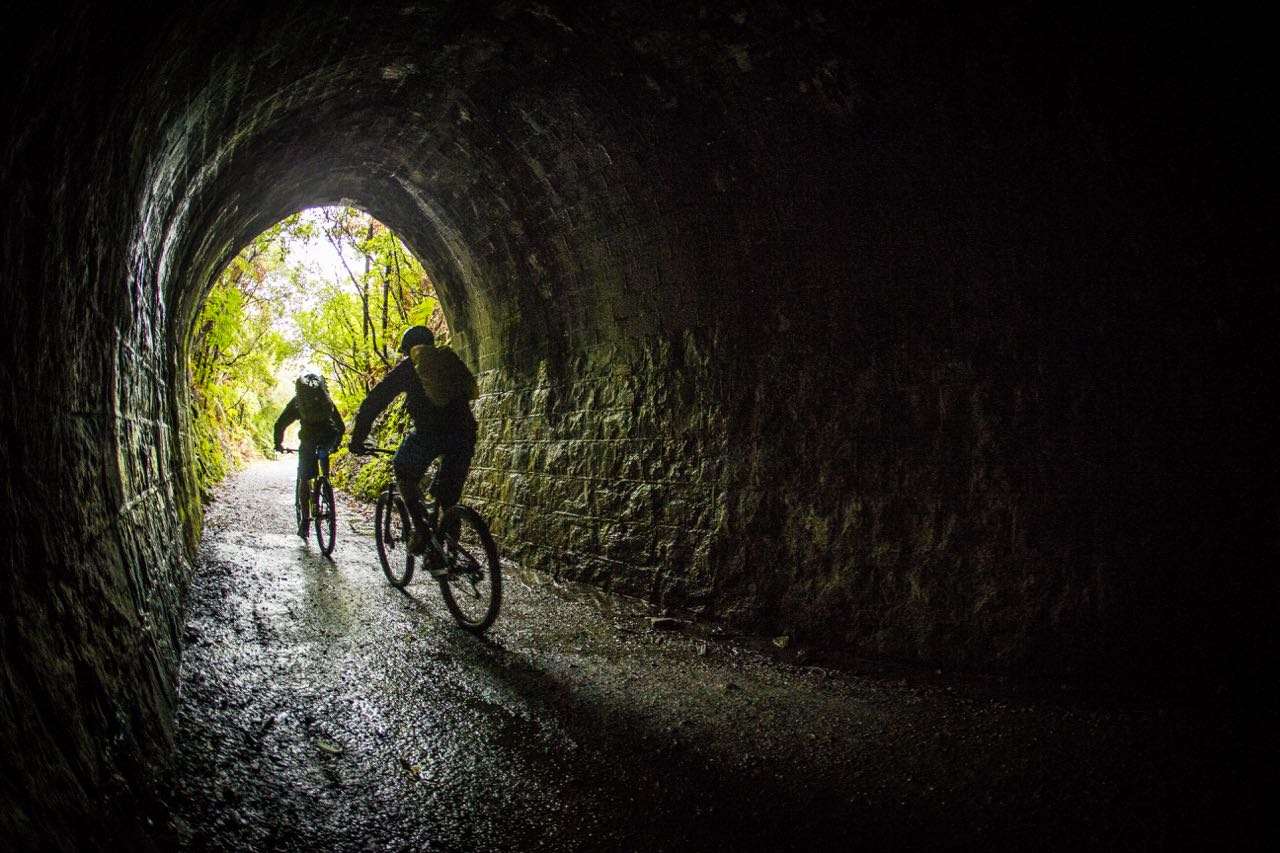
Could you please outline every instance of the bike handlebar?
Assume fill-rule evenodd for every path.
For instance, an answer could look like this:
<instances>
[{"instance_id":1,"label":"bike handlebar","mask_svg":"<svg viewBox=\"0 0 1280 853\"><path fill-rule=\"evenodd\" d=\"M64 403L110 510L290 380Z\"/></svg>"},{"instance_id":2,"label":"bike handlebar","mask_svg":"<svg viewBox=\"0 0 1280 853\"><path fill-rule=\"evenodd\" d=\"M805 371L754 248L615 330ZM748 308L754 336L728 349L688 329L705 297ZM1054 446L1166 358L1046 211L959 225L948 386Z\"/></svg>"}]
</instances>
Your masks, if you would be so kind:
<instances>
[{"instance_id":1,"label":"bike handlebar","mask_svg":"<svg viewBox=\"0 0 1280 853\"><path fill-rule=\"evenodd\" d=\"M377 447L365 447L370 455L394 455L397 451L393 449ZM289 448L281 448L281 452L288 454L296 454L299 448Z\"/></svg>"}]
</instances>

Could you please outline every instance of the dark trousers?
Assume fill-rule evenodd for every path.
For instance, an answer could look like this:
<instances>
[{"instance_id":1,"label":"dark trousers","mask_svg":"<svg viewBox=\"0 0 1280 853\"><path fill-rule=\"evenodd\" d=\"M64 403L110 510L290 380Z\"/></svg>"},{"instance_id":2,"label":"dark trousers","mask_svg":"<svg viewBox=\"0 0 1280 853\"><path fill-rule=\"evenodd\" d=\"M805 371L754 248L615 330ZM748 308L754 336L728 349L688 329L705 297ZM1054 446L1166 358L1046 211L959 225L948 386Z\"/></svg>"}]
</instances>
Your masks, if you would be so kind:
<instances>
[{"instance_id":1,"label":"dark trousers","mask_svg":"<svg viewBox=\"0 0 1280 853\"><path fill-rule=\"evenodd\" d=\"M475 445L475 434L463 432L420 433L415 431L408 435L393 458L393 467L396 480L416 525L424 523L426 514L418 484L435 458L442 458L428 491L443 509L453 506L460 498L469 469Z\"/></svg>"},{"instance_id":2,"label":"dark trousers","mask_svg":"<svg viewBox=\"0 0 1280 853\"><path fill-rule=\"evenodd\" d=\"M304 522L310 518L310 488L311 480L315 478L319 472L319 460L316 454L318 448L328 448L333 441L331 437L323 441L303 440L299 441L296 489L296 499L301 509Z\"/></svg>"},{"instance_id":3,"label":"dark trousers","mask_svg":"<svg viewBox=\"0 0 1280 853\"><path fill-rule=\"evenodd\" d=\"M332 437L321 441L313 439L300 439L297 454L297 480L306 481L313 479L318 474L318 460L316 454L317 449L321 447L330 447L332 443Z\"/></svg>"}]
</instances>

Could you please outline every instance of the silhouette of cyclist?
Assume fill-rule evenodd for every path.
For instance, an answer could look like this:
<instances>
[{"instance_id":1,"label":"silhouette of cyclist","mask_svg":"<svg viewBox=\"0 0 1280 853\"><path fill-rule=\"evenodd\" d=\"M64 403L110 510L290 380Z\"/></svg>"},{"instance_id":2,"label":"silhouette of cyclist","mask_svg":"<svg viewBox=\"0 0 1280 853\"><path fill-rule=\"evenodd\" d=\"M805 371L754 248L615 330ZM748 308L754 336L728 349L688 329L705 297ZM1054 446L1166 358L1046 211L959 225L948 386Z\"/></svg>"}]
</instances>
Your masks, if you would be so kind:
<instances>
[{"instance_id":1,"label":"silhouette of cyclist","mask_svg":"<svg viewBox=\"0 0 1280 853\"><path fill-rule=\"evenodd\" d=\"M316 370L308 368L295 381L295 395L284 409L274 424L274 448L278 454L283 451L282 442L285 429L295 421L300 421L296 492L295 498L301 508L299 536L306 540L310 516L310 499L311 481L318 473L317 448L328 448L331 453L340 446L345 430L345 425L337 408L330 397L323 376Z\"/></svg>"},{"instance_id":2,"label":"silhouette of cyclist","mask_svg":"<svg viewBox=\"0 0 1280 853\"><path fill-rule=\"evenodd\" d=\"M434 334L425 326L410 327L403 336L399 351L405 357L369 392L356 414L349 447L352 453L362 456L371 452L365 443L373 422L399 394L405 394L405 406L415 425L392 458L395 478L413 521L414 533L409 547L414 553L423 552L433 524L419 488L420 480L436 457L442 460L429 489L440 511L457 504L467 477L476 441L477 424L470 410L470 400L475 398L475 380L463 363L448 349L434 347Z\"/></svg>"}]
</instances>

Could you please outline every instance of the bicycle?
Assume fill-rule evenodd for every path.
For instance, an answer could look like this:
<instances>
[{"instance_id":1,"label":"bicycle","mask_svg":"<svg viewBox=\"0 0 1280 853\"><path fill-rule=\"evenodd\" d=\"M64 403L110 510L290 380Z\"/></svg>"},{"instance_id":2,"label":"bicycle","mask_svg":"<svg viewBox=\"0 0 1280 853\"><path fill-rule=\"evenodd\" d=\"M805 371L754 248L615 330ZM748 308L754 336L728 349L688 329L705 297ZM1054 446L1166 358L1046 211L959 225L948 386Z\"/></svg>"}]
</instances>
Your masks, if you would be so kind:
<instances>
[{"instance_id":1,"label":"bicycle","mask_svg":"<svg viewBox=\"0 0 1280 853\"><path fill-rule=\"evenodd\" d=\"M461 627L478 634L489 628L497 617L502 597L502 578L496 545L482 516L470 507L458 504L440 513L434 503L431 507L431 535L422 554L439 586L447 608ZM394 480L378 496L375 512L375 541L380 562L390 585L403 590L412 578L417 556L409 547L413 527L407 505ZM368 448L372 455L392 455L395 451L383 448Z\"/></svg>"},{"instance_id":2,"label":"bicycle","mask_svg":"<svg viewBox=\"0 0 1280 853\"><path fill-rule=\"evenodd\" d=\"M322 555L329 557L334 549L336 539L336 505L334 501L333 490L329 480L329 461L330 451L328 447L318 446L316 452L320 473L313 479L313 485L308 498L316 539ZM295 484L295 517L298 527L302 526L303 506L298 497L298 490ZM284 448L284 453L298 453L298 448Z\"/></svg>"}]
</instances>

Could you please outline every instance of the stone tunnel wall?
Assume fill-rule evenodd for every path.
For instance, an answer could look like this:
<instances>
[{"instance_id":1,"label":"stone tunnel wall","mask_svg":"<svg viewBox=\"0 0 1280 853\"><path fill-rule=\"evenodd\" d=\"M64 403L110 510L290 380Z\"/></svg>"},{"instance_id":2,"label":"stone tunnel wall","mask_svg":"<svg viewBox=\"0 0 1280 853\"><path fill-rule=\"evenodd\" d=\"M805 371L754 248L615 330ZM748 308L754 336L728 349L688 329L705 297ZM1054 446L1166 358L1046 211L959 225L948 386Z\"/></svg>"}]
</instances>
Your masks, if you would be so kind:
<instances>
[{"instance_id":1,"label":"stone tunnel wall","mask_svg":"<svg viewBox=\"0 0 1280 853\"><path fill-rule=\"evenodd\" d=\"M1275 558L1274 420L1260 414L1261 378L1275 375L1253 246L1264 205L1241 185L1248 166L1234 114L1251 90L1186 73L1179 38L1209 23L1185 18L1151 39L1144 21L1035 14L1013 3L996 13L838 3L751 3L370 5L331 16L306 3L211 3L158 15L71 5L39 36L7 48L0 181L10 212L0 225L0 454L6 527L0 691L0 747L18 766L4 777L0 831L21 838L107 837L103 792L138 789L143 766L165 750L190 549L200 527L192 491L183 362L188 322L213 274L256 232L299 207L352 199L400 232L434 277L463 353L482 374L481 442L469 494L491 514L506 550L539 568L853 652L980 668L1176 669L1216 678L1222 659L1269 660L1266 558ZM71 836L49 828L78 819Z\"/></svg>"},{"instance_id":2,"label":"stone tunnel wall","mask_svg":"<svg viewBox=\"0 0 1280 853\"><path fill-rule=\"evenodd\" d=\"M631 595L706 610L713 598L712 548L723 503L724 427L719 414L708 350L691 334L684 339L647 349L627 360L607 349L582 355L556 372L545 369L529 377L513 377L495 370L484 375L477 412L482 428L467 499L483 508L508 552L522 563L556 575L594 583Z\"/></svg>"},{"instance_id":3,"label":"stone tunnel wall","mask_svg":"<svg viewBox=\"0 0 1280 853\"><path fill-rule=\"evenodd\" d=\"M147 154L130 145L130 111L119 112L122 81L103 72L115 63L129 64L130 21L119 19L32 37L33 53L11 42L18 34L5 28L5 76L14 82L0 101L0 183L9 208L0 223L0 460L2 468L0 606L0 840L5 849L51 849L133 842L134 787L165 757L170 741L183 599L200 510L179 467L181 439L172 416L173 383L164 358L170 346L164 308L150 265L157 255L159 232L148 233L137 217L135 186ZM7 60L21 56L31 64L11 69Z\"/></svg>"},{"instance_id":4,"label":"stone tunnel wall","mask_svg":"<svg viewBox=\"0 0 1280 853\"><path fill-rule=\"evenodd\" d=\"M1205 436L1217 426L1261 453L1259 420L1247 408L1244 376L1221 372L1185 340L1211 341L1246 320L1239 292L1198 266L1182 247L1233 236L1210 216L1230 182L1170 187L1152 161L1183 163L1189 142L1168 137L1165 112L1202 106L1210 90L1183 77L1155 92L1140 83L1144 66L1168 67L1172 45L1154 44L1134 54L1127 25L1103 39L1075 19L949 15L909 21L883 9L801 14L767 6L670 10L661 27L645 11L614 9L607 27L568 12L515 47L493 31L435 151L457 148L488 164L438 184L454 232L470 235L467 284L445 281L446 305L465 288L488 302L458 325L486 378L481 446L470 494L487 506L508 549L543 569L727 616L756 630L791 633L853 651L963 666L1142 667L1191 621L1223 624L1244 587L1210 580L1197 567L1220 558L1275 503L1258 483L1240 491L1241 457L1223 458ZM1178 661L1194 669L1246 640L1203 632ZM1169 481L1169 457L1187 460L1188 475ZM585 53L595 73L587 81L572 76ZM414 240L413 216L387 217Z\"/></svg>"}]
</instances>

